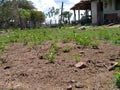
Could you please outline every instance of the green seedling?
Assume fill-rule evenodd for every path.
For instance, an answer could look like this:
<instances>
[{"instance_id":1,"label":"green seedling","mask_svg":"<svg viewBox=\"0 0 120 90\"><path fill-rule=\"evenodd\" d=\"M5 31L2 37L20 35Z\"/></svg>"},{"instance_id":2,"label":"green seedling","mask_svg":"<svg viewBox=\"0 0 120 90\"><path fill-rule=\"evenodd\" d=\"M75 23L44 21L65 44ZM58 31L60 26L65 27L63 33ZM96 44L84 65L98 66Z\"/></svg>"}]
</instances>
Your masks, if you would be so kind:
<instances>
[{"instance_id":1,"label":"green seedling","mask_svg":"<svg viewBox=\"0 0 120 90\"><path fill-rule=\"evenodd\" d=\"M55 60L55 55L52 51L50 54L51 55L46 55L45 58L46 59L51 63L53 63L54 58Z\"/></svg>"},{"instance_id":2,"label":"green seedling","mask_svg":"<svg viewBox=\"0 0 120 90\"><path fill-rule=\"evenodd\" d=\"M114 73L114 75L116 80L116 84L119 89L120 87L120 73L118 72Z\"/></svg>"},{"instance_id":3,"label":"green seedling","mask_svg":"<svg viewBox=\"0 0 120 90\"><path fill-rule=\"evenodd\" d=\"M80 62L81 59L80 59L78 54L74 54L76 55L73 55L76 62Z\"/></svg>"}]
</instances>

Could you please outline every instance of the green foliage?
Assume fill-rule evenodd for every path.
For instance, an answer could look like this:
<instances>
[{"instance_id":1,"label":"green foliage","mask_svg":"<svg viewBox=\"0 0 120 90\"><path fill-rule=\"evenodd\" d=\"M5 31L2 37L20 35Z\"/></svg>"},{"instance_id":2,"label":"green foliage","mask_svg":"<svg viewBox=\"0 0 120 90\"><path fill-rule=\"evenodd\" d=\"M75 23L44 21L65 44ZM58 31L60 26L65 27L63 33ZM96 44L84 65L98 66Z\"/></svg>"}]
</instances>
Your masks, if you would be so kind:
<instances>
[{"instance_id":1,"label":"green foliage","mask_svg":"<svg viewBox=\"0 0 120 90\"><path fill-rule=\"evenodd\" d=\"M53 61L55 57L55 54L52 52L50 52L50 55L45 55L45 60L46 58L49 62L53 62Z\"/></svg>"},{"instance_id":2,"label":"green foliage","mask_svg":"<svg viewBox=\"0 0 120 90\"><path fill-rule=\"evenodd\" d=\"M44 41L50 40L54 41L58 41L73 42L79 45L81 45L85 46L90 45L96 46L101 42L98 40L105 40L104 37L104 33L109 33L109 35L113 38L109 38L108 42L111 42L115 44L119 45L118 42L120 41L119 37L120 32L119 28L109 28L107 32L104 29L100 28L100 30L95 31L91 29L97 28L99 27L90 27L89 30L81 31L76 29L70 28L66 27L68 28L61 29L63 30L60 29L52 28L53 29L49 28L47 29L43 28L39 29L23 30L9 30L9 32L4 32L4 30L2 34L0 34L0 51L2 52L4 51L4 47L9 44L15 42L27 43L29 46L29 43L33 43L35 45L39 44ZM103 36L102 34L101 36L101 32L103 33ZM58 47L56 46L56 44L54 48ZM117 44L116 42L117 40Z\"/></svg>"},{"instance_id":3,"label":"green foliage","mask_svg":"<svg viewBox=\"0 0 120 90\"><path fill-rule=\"evenodd\" d=\"M26 20L30 20L30 11L28 11L24 9L19 9L20 14L22 19Z\"/></svg>"},{"instance_id":4,"label":"green foliage","mask_svg":"<svg viewBox=\"0 0 120 90\"><path fill-rule=\"evenodd\" d=\"M64 53L71 52L69 51L73 48L69 46L65 46L64 48L63 46L63 51Z\"/></svg>"},{"instance_id":5,"label":"green foliage","mask_svg":"<svg viewBox=\"0 0 120 90\"><path fill-rule=\"evenodd\" d=\"M65 23L69 22L70 24L70 19L72 15L72 13L68 11L64 11L62 14L64 19L64 23ZM65 19L66 19L66 20L65 21Z\"/></svg>"},{"instance_id":6,"label":"green foliage","mask_svg":"<svg viewBox=\"0 0 120 90\"><path fill-rule=\"evenodd\" d=\"M37 22L39 24L40 22L40 24L45 21L45 16L43 12L39 11L33 11L32 9L31 14L31 20L34 24L34 28L36 28Z\"/></svg>"},{"instance_id":7,"label":"green foliage","mask_svg":"<svg viewBox=\"0 0 120 90\"><path fill-rule=\"evenodd\" d=\"M87 37L83 37L79 38L77 37L75 38L76 44L81 45L85 47L91 44L89 43L91 42L89 38Z\"/></svg>"},{"instance_id":8,"label":"green foliage","mask_svg":"<svg viewBox=\"0 0 120 90\"><path fill-rule=\"evenodd\" d=\"M31 10L36 8L34 7L32 2L27 0L16 0L18 4L18 8L21 8L27 10Z\"/></svg>"},{"instance_id":9,"label":"green foliage","mask_svg":"<svg viewBox=\"0 0 120 90\"><path fill-rule=\"evenodd\" d=\"M94 41L92 42L91 43L93 49L98 49L99 41Z\"/></svg>"},{"instance_id":10,"label":"green foliage","mask_svg":"<svg viewBox=\"0 0 120 90\"><path fill-rule=\"evenodd\" d=\"M54 51L54 52L58 52L59 48L57 44L55 43L51 45L51 49L55 50Z\"/></svg>"},{"instance_id":11,"label":"green foliage","mask_svg":"<svg viewBox=\"0 0 120 90\"><path fill-rule=\"evenodd\" d=\"M75 54L73 55L76 62L80 62L81 59L80 59L78 54Z\"/></svg>"},{"instance_id":12,"label":"green foliage","mask_svg":"<svg viewBox=\"0 0 120 90\"><path fill-rule=\"evenodd\" d=\"M120 87L120 73L118 72L114 73L114 75L116 80L116 84L119 89Z\"/></svg>"}]
</instances>

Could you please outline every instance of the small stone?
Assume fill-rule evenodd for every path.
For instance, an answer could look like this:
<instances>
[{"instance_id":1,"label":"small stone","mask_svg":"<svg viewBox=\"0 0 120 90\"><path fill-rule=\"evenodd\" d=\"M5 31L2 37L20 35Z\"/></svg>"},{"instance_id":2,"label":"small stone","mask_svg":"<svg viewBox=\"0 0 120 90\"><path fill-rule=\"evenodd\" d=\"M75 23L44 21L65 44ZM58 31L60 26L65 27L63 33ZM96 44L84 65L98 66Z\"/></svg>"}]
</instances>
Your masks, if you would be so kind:
<instances>
[{"instance_id":1,"label":"small stone","mask_svg":"<svg viewBox=\"0 0 120 90\"><path fill-rule=\"evenodd\" d=\"M78 70L76 69L74 69L74 72L78 72Z\"/></svg>"},{"instance_id":2,"label":"small stone","mask_svg":"<svg viewBox=\"0 0 120 90\"><path fill-rule=\"evenodd\" d=\"M83 54L79 54L79 56L83 56Z\"/></svg>"},{"instance_id":3,"label":"small stone","mask_svg":"<svg viewBox=\"0 0 120 90\"><path fill-rule=\"evenodd\" d=\"M100 51L97 52L99 53L104 53L104 52L100 50Z\"/></svg>"},{"instance_id":4,"label":"small stone","mask_svg":"<svg viewBox=\"0 0 120 90\"><path fill-rule=\"evenodd\" d=\"M12 66L8 66L4 67L4 69L10 69L11 67Z\"/></svg>"},{"instance_id":5,"label":"small stone","mask_svg":"<svg viewBox=\"0 0 120 90\"><path fill-rule=\"evenodd\" d=\"M62 62L65 62L65 60L62 60Z\"/></svg>"},{"instance_id":6,"label":"small stone","mask_svg":"<svg viewBox=\"0 0 120 90\"><path fill-rule=\"evenodd\" d=\"M69 85L66 90L72 90L72 86L70 85Z\"/></svg>"},{"instance_id":7,"label":"small stone","mask_svg":"<svg viewBox=\"0 0 120 90\"><path fill-rule=\"evenodd\" d=\"M97 63L96 66L99 67L104 67L104 63Z\"/></svg>"},{"instance_id":8,"label":"small stone","mask_svg":"<svg viewBox=\"0 0 120 90\"><path fill-rule=\"evenodd\" d=\"M75 64L75 67L82 69L86 67L87 66L85 62L77 62L79 63Z\"/></svg>"},{"instance_id":9,"label":"small stone","mask_svg":"<svg viewBox=\"0 0 120 90\"><path fill-rule=\"evenodd\" d=\"M82 30L86 30L86 27L84 26L82 26L78 29Z\"/></svg>"},{"instance_id":10,"label":"small stone","mask_svg":"<svg viewBox=\"0 0 120 90\"><path fill-rule=\"evenodd\" d=\"M73 80L69 81L69 83L77 83L77 81L76 80Z\"/></svg>"},{"instance_id":11,"label":"small stone","mask_svg":"<svg viewBox=\"0 0 120 90\"><path fill-rule=\"evenodd\" d=\"M76 83L75 86L75 88L84 88L84 85L79 84L81 83Z\"/></svg>"},{"instance_id":12,"label":"small stone","mask_svg":"<svg viewBox=\"0 0 120 90\"><path fill-rule=\"evenodd\" d=\"M69 64L69 67L74 67L74 64Z\"/></svg>"},{"instance_id":13,"label":"small stone","mask_svg":"<svg viewBox=\"0 0 120 90\"><path fill-rule=\"evenodd\" d=\"M86 53L83 51L78 52L81 54L82 54Z\"/></svg>"}]
</instances>

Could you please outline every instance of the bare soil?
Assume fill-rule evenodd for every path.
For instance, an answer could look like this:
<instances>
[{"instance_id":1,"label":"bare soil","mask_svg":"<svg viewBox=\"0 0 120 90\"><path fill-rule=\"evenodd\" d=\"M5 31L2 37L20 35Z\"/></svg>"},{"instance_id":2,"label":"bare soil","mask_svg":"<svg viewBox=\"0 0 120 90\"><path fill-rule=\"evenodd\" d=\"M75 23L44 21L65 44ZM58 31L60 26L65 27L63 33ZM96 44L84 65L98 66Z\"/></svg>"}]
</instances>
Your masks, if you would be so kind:
<instances>
[{"instance_id":1,"label":"bare soil","mask_svg":"<svg viewBox=\"0 0 120 90\"><path fill-rule=\"evenodd\" d=\"M31 47L29 46L25 46L21 43L14 43L5 48L5 53L1 56L0 61L0 90L117 90L116 86L115 85L115 79L113 75L114 71L115 70L108 71L109 67L111 67L113 62L118 62L120 59L120 47L118 46L113 45L104 42L100 44L98 49L94 49L90 46L86 47L78 46L71 42L69 43L60 43L62 42L57 43L60 49L56 52L56 56L54 60L54 63L51 63L47 60L43 58L46 53L47 55L52 43L50 40L49 42L45 42L38 46ZM78 53L81 60L81 62L86 62L86 67L82 68L83 69L77 68L75 66L76 62L74 57L73 55ZM63 52L65 47L71 47L69 52Z\"/></svg>"}]
</instances>

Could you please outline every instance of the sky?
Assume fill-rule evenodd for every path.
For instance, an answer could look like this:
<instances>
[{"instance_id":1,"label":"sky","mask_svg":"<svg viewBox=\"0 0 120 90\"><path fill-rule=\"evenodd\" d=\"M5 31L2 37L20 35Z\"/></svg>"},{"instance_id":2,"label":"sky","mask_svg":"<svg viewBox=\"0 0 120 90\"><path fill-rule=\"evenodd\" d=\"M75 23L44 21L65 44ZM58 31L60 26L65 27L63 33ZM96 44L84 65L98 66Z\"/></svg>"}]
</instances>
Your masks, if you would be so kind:
<instances>
[{"instance_id":1,"label":"sky","mask_svg":"<svg viewBox=\"0 0 120 90\"><path fill-rule=\"evenodd\" d=\"M42 12L47 13L49 9L50 8L54 6L55 8L59 8L60 10L62 3L62 1L64 2L64 9L62 10L66 11L69 11L73 13L73 11L69 9L77 3L81 1L80 0L30 0L31 1L32 1L34 5L37 9L39 11L44 11ZM73 16L72 14L71 20L73 20ZM47 21L50 21L50 18L48 18ZM76 14L77 14L77 13L76 12ZM57 16L57 18L58 18L58 17Z\"/></svg>"},{"instance_id":2,"label":"sky","mask_svg":"<svg viewBox=\"0 0 120 90\"><path fill-rule=\"evenodd\" d=\"M64 10L67 11L65 10L70 10L71 7L75 4L79 2L80 0L31 0L34 4L38 11L39 10L45 12L49 10L49 8L55 6L53 7L60 8L61 8L62 1L64 2Z\"/></svg>"}]
</instances>

